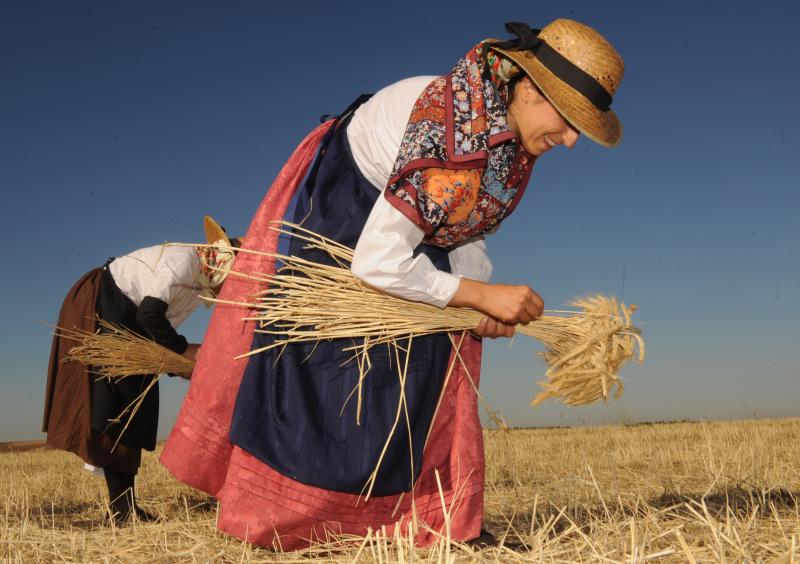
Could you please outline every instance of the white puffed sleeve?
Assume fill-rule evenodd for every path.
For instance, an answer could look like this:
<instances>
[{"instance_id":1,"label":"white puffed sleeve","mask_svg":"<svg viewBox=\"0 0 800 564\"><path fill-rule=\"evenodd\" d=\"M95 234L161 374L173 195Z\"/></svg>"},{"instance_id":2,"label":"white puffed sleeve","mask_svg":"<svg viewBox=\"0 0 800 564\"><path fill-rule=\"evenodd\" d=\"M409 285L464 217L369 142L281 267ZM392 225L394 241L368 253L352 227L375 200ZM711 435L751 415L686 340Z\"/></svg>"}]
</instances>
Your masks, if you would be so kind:
<instances>
[{"instance_id":1,"label":"white puffed sleeve","mask_svg":"<svg viewBox=\"0 0 800 564\"><path fill-rule=\"evenodd\" d=\"M389 294L409 300L425 302L443 308L449 303L459 286L461 277L438 270L424 253L413 258L413 251L424 239L423 231L392 205L381 194L370 214L355 249L352 270L355 276L370 285Z\"/></svg>"},{"instance_id":2,"label":"white puffed sleeve","mask_svg":"<svg viewBox=\"0 0 800 564\"><path fill-rule=\"evenodd\" d=\"M488 282L491 276L493 268L492 264L486 252L486 243L484 237L480 236L472 239L463 244L456 247L449 252L449 259L452 273L461 277L477 280L483 282Z\"/></svg>"}]
</instances>

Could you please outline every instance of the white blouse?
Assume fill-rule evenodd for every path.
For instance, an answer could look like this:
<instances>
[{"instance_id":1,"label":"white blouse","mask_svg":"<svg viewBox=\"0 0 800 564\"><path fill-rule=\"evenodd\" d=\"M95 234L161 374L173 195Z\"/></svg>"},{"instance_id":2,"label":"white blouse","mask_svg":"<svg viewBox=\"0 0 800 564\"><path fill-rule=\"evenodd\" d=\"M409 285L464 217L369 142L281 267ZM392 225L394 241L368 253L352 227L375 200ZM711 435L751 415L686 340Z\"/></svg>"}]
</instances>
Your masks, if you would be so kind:
<instances>
[{"instance_id":1,"label":"white blouse","mask_svg":"<svg viewBox=\"0 0 800 564\"><path fill-rule=\"evenodd\" d=\"M486 253L486 246L483 236L471 239L448 252L452 274L438 270L426 255L413 256L413 251L423 240L424 232L401 212L395 208L381 195L372 209L355 249L352 270L354 275L370 285L395 296L445 307L453 297L462 277L488 282L492 271L492 265ZM437 77L421 76L403 80L381 90L356 110L347 130L348 141L355 161L360 171L377 190L383 191L393 168L412 108L424 88Z\"/></svg>"},{"instance_id":2,"label":"white blouse","mask_svg":"<svg viewBox=\"0 0 800 564\"><path fill-rule=\"evenodd\" d=\"M177 328L203 301L198 297L203 288L198 283L200 268L200 262L194 247L158 245L137 250L113 260L108 267L113 278L120 290L138 307L147 295L161 300L168 305L165 315L173 328Z\"/></svg>"}]
</instances>

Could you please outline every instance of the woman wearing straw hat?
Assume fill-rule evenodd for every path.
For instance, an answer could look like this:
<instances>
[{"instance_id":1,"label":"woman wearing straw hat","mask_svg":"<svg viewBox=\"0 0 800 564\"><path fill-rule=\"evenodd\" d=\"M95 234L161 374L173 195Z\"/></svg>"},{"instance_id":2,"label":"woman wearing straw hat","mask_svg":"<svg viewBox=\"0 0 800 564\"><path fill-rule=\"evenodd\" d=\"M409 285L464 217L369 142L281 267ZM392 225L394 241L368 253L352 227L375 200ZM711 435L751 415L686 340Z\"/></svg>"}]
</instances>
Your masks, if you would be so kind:
<instances>
[{"instance_id":1,"label":"woman wearing straw hat","mask_svg":"<svg viewBox=\"0 0 800 564\"><path fill-rule=\"evenodd\" d=\"M537 158L558 146L573 147L581 134L606 147L619 144L622 128L610 105L624 73L622 58L592 27L560 18L538 31L517 23L507 25L512 41L484 40L468 51L447 76L409 78L358 100L339 117L320 126L301 143L268 192L247 233L248 248L275 253L279 236L269 227L272 220L286 219L355 249L352 272L367 283L390 294L435 305L472 307L487 314L473 332L479 336L511 336L515 324L534 320L542 313L543 299L529 287L488 283L491 269L483 240L517 207ZM404 385L399 383L397 362L381 346L371 349L368 376L360 382L358 369L341 341L296 344L251 356L247 362L232 360L236 355L271 344L273 336L257 332L245 309L228 308L214 312L203 349L226 354L200 354L189 393L160 460L181 480L220 499L219 528L251 542L293 549L333 533L365 535L369 529L414 536L417 544L430 544L446 529L452 539L467 540L479 537L483 513L484 458L475 391L480 369L480 340L457 335L455 348L446 334L414 339L407 361ZM267 273L275 269L266 257L249 253L238 256L234 270ZM259 290L257 283L236 279L224 288L221 298L239 301ZM288 252L319 263L331 258L292 239ZM404 398L402 421L393 436L402 386ZM286 212L298 186L295 209ZM350 399L357 387L362 401Z\"/></svg>"},{"instance_id":2,"label":"woman wearing straw hat","mask_svg":"<svg viewBox=\"0 0 800 564\"><path fill-rule=\"evenodd\" d=\"M158 245L137 250L114 259L84 275L67 294L60 313L58 326L67 329L75 328L95 332L98 318L151 338L167 348L194 360L199 344L191 344L175 330L202 302L201 296L212 297L216 295L233 261L231 243L221 227L207 215L204 222L209 247ZM57 334L53 339L47 383L43 429L47 434L47 445L77 454L86 464L87 469L105 477L109 493L111 520L120 524L135 516L144 520L153 520L152 516L136 505L133 488L143 449L154 451L157 431L159 400L157 382L146 394L134 417L120 416L147 388L156 376L144 375L111 380L93 377L88 366L64 359L74 343Z\"/></svg>"}]
</instances>

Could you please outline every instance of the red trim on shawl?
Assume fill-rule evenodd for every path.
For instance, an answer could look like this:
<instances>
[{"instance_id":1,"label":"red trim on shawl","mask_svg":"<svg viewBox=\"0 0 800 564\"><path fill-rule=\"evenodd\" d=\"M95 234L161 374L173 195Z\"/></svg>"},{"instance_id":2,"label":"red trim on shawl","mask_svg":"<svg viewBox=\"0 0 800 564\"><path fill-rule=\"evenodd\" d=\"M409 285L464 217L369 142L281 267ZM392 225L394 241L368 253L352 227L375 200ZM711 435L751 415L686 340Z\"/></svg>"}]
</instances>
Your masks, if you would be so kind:
<instances>
[{"instance_id":1,"label":"red trim on shawl","mask_svg":"<svg viewBox=\"0 0 800 564\"><path fill-rule=\"evenodd\" d=\"M392 205L418 227L424 231L426 237L431 235L434 231L433 227L429 224L423 221L420 216L417 209L409 204L401 198L391 192L384 190L383 195ZM417 196L417 191L415 187L409 183L405 181L405 188L416 200Z\"/></svg>"},{"instance_id":2,"label":"red trim on shawl","mask_svg":"<svg viewBox=\"0 0 800 564\"><path fill-rule=\"evenodd\" d=\"M451 75L447 75L445 82L445 95L446 119L445 123L446 139L446 150L448 158L453 163L473 162L477 165L484 165L482 166L472 166L469 168L480 168L485 169L489 155L487 150L482 150L463 155L457 155L455 152L455 129L453 126L455 122L453 101L452 82ZM492 147L509 140L518 138L517 134L511 130L488 136L487 141L487 146ZM411 164L419 161L412 161L406 168L407 170ZM439 166L443 168L451 168L440 164ZM414 168L423 168L416 165Z\"/></svg>"},{"instance_id":3,"label":"red trim on shawl","mask_svg":"<svg viewBox=\"0 0 800 564\"><path fill-rule=\"evenodd\" d=\"M235 356L249 350L255 327L253 321L243 322L247 308L219 304L215 307L188 392L160 460L165 467L179 480L219 498L218 528L245 540L270 547L277 542L284 551L305 547L312 536L324 537L326 530L361 535L385 525L389 533L399 521L403 533L411 507L411 494L371 498L367 503L357 496L324 490L297 482L281 474L230 443L228 439L233 408L247 359L234 360ZM434 531L444 531L445 522L435 475L438 471L449 512L454 498L457 506L450 520L451 539L468 540L479 536L483 516L484 458L482 434L475 395L464 368L457 363L443 392L439 408L424 451L422 469L414 489L417 516ZM269 252L277 250L278 234L269 228L270 222L281 218L312 161L321 139L332 124L327 122L308 135L282 169L260 206L245 236L246 247ZM274 271L274 261L259 255L239 253L233 267L236 271L268 274ZM480 375L481 343L467 338L461 346L461 354L476 386ZM234 276L223 286L220 299L236 301L258 289L257 283ZM433 544L437 537L422 527L414 540L421 546Z\"/></svg>"},{"instance_id":4,"label":"red trim on shawl","mask_svg":"<svg viewBox=\"0 0 800 564\"><path fill-rule=\"evenodd\" d=\"M459 170L480 169L483 164L485 168L486 160L478 159L461 163L443 162L437 159L419 159L412 161L397 174L388 180L387 185L391 185L399 181L403 181L404 187L408 193L413 195L414 199L418 201L417 189L405 179L409 173L417 170L432 167ZM427 238L434 233L435 229L421 218L420 211L409 204L389 190L383 190L384 197L399 211L425 232Z\"/></svg>"}]
</instances>

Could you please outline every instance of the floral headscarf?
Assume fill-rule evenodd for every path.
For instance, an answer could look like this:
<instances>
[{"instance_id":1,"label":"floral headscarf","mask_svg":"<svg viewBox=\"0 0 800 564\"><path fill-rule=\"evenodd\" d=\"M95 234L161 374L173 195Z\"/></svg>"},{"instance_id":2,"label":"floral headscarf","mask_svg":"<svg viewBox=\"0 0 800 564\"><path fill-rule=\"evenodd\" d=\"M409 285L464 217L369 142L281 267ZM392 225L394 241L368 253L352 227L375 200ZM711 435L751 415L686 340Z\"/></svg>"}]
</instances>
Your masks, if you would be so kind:
<instances>
[{"instance_id":1,"label":"floral headscarf","mask_svg":"<svg viewBox=\"0 0 800 564\"><path fill-rule=\"evenodd\" d=\"M229 272L233 263L235 256L234 250L229 241L221 239L208 246L197 247L197 251L200 262L200 266L199 283L202 288L200 296L206 298L212 298L216 297L215 289L219 287L225 279ZM206 307L210 307L213 303L205 301Z\"/></svg>"}]
</instances>

